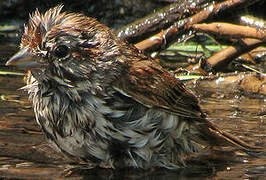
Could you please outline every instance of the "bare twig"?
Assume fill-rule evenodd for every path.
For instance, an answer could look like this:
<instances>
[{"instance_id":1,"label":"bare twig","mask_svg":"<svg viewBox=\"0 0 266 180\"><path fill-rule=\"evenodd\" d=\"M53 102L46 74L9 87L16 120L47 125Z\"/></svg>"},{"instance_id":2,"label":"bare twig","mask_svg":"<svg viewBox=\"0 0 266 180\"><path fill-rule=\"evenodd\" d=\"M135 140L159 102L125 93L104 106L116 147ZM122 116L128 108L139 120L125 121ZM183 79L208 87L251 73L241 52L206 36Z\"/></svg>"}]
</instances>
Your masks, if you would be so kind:
<instances>
[{"instance_id":1,"label":"bare twig","mask_svg":"<svg viewBox=\"0 0 266 180\"><path fill-rule=\"evenodd\" d=\"M195 30L207 32L219 35L224 35L239 38L252 38L259 39L263 41L265 41L266 39L266 30L260 30L252 27L237 25L227 23L223 23L217 22L216 23L204 24L193 24L191 28Z\"/></svg>"},{"instance_id":2,"label":"bare twig","mask_svg":"<svg viewBox=\"0 0 266 180\"><path fill-rule=\"evenodd\" d=\"M142 50L153 49L151 50L159 49L157 48L162 49L162 45L163 45L165 49L166 47L170 46L172 42L182 35L184 32L189 30L193 24L199 23L211 17L216 14L220 13L222 11L238 7L238 8L241 7L249 5L257 1L249 0L228 0L223 2L210 5L191 17L182 20L176 23L170 27L166 30L164 30L157 34L143 41L136 44L134 45L138 48Z\"/></svg>"},{"instance_id":3,"label":"bare twig","mask_svg":"<svg viewBox=\"0 0 266 180\"><path fill-rule=\"evenodd\" d=\"M187 0L179 0L178 2L172 3L170 5L163 8L147 16L129 24L115 31L115 32L119 38L128 40L133 38L136 39L146 33L157 32L161 29L169 27L172 24L178 20L185 18L192 15L196 13L201 9L198 5L202 4L211 2L208 0L193 0L195 1Z\"/></svg>"},{"instance_id":4,"label":"bare twig","mask_svg":"<svg viewBox=\"0 0 266 180\"><path fill-rule=\"evenodd\" d=\"M218 68L226 66L229 63L235 58L246 52L247 52L263 44L263 41L257 39L245 38L246 39L241 39L238 43L233 46L230 46L216 53L212 56L206 60L206 62L207 68L206 67L202 67L205 69L218 69ZM185 68L190 71L203 71L203 70L200 64L201 63L197 63L199 64L187 66L189 67Z\"/></svg>"}]
</instances>

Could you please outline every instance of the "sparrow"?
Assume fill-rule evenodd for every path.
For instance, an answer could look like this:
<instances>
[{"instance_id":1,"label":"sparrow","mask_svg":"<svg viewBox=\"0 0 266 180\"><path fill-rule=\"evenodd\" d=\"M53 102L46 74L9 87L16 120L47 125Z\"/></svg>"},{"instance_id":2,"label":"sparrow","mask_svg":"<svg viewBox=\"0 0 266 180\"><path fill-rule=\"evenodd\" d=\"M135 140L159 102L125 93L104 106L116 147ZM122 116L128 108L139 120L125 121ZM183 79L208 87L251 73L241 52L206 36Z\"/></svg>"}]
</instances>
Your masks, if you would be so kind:
<instances>
[{"instance_id":1,"label":"sparrow","mask_svg":"<svg viewBox=\"0 0 266 180\"><path fill-rule=\"evenodd\" d=\"M183 83L159 65L157 60L152 58L125 41L117 37L110 29L93 18L77 13L62 12L63 5L59 5L42 14L38 10L30 16L29 22L24 26L24 33L21 39L20 49L5 65L10 66L16 66L27 70L26 81L27 85L23 88L29 93L29 99L32 103L36 119L47 139L55 148L67 156L80 162L91 163L99 166L117 169L122 168L131 168L149 169L155 167L161 167L169 169L177 169L187 166L185 158L191 154L204 152L210 147L215 147L231 145L243 149L247 149L251 147L241 140L222 130L206 119L205 115L200 108L198 99Z\"/></svg>"}]
</instances>

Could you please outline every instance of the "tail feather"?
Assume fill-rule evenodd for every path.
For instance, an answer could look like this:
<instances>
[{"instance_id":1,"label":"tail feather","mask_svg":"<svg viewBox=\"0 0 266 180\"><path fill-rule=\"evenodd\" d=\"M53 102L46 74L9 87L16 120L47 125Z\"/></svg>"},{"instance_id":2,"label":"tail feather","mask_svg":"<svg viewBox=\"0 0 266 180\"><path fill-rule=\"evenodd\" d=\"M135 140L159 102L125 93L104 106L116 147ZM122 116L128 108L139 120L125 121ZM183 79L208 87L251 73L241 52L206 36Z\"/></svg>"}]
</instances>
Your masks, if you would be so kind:
<instances>
[{"instance_id":1,"label":"tail feather","mask_svg":"<svg viewBox=\"0 0 266 180\"><path fill-rule=\"evenodd\" d=\"M203 139L204 139L208 140L208 143L213 146L220 146L225 144L229 144L240 149L241 150L247 152L247 151L258 152L265 151L265 148L252 145L247 143L235 136L228 132L226 132L220 129L212 123L207 120L208 119L203 118L201 119L202 121L196 124L197 128L201 135ZM212 141L209 140L211 140L212 138Z\"/></svg>"},{"instance_id":2,"label":"tail feather","mask_svg":"<svg viewBox=\"0 0 266 180\"><path fill-rule=\"evenodd\" d=\"M210 132L211 132L217 136L218 136L231 144L241 149L241 150L252 151L261 150L264 148L260 147L254 146L245 142L244 141L229 133L222 130L218 129L219 128L213 125L214 124L209 123L209 128Z\"/></svg>"}]
</instances>

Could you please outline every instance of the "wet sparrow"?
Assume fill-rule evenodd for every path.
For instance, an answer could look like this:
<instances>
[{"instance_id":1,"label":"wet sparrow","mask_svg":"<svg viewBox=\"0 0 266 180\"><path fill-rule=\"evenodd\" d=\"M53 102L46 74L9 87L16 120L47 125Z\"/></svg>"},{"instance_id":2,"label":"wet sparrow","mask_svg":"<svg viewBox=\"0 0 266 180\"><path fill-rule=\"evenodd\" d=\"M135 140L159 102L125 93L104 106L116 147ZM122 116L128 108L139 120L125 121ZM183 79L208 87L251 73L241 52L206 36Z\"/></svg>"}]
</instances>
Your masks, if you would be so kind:
<instances>
[{"instance_id":1,"label":"wet sparrow","mask_svg":"<svg viewBox=\"0 0 266 180\"><path fill-rule=\"evenodd\" d=\"M185 166L184 157L192 153L201 152L206 146L218 146L228 142L242 148L249 148L245 143L222 131L206 120L198 104L198 100L184 84L165 70L152 59L124 41L117 38L109 28L94 19L81 14L61 12L62 6L58 6L49 10L43 15L37 11L31 16L21 41L21 49L6 64L22 67L28 70L26 89L32 102L37 122L41 127L47 138L51 142L63 153L81 161L88 161L101 166L117 168L130 167L147 169L153 167L177 168Z\"/></svg>"}]
</instances>

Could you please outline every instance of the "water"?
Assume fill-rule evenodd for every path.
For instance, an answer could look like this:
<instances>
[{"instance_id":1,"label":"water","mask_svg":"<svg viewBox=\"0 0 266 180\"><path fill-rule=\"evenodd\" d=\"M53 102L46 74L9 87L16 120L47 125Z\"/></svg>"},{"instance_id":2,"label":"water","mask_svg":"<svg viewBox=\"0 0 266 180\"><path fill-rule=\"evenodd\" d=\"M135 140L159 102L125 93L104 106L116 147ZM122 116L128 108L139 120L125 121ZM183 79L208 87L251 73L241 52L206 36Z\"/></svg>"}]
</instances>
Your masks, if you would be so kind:
<instances>
[{"instance_id":1,"label":"water","mask_svg":"<svg viewBox=\"0 0 266 180\"><path fill-rule=\"evenodd\" d=\"M133 170L116 171L101 169L88 169L76 168L75 164L60 154L56 152L47 144L43 134L35 123L31 105L27 100L27 94L21 90L17 90L24 85L23 80L23 76L13 75L0 75L0 177L5 178L17 178L46 179L66 177L76 179L118 179L210 179L264 179L266 176L266 156L264 152L255 156L250 156L239 153L241 158L238 162L230 163L226 165L217 165L212 168L192 170L187 169L176 172L171 172L164 170L152 170L148 172ZM203 110L207 112L209 120L226 130L250 143L266 147L266 101L262 98L256 98L244 95L240 92L229 86L214 86L213 82L203 82L194 86L196 93L200 97ZM16 49L16 45L7 43L0 46L0 69L7 72L15 69L4 67L4 63L8 58Z\"/></svg>"}]
</instances>

